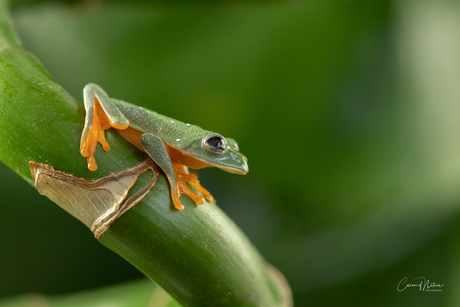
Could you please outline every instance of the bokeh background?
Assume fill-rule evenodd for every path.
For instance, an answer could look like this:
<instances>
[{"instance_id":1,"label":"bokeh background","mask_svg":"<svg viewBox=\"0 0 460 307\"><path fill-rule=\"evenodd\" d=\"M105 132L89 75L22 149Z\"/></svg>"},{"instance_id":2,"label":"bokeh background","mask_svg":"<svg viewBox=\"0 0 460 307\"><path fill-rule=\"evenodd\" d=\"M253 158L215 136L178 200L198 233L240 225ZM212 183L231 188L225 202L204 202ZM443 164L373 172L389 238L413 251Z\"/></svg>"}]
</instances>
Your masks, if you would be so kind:
<instances>
[{"instance_id":1,"label":"bokeh background","mask_svg":"<svg viewBox=\"0 0 460 307\"><path fill-rule=\"evenodd\" d=\"M283 272L291 285L296 306L460 306L460 215L460 5L457 1L400 0L396 1L244 1L189 2L93 1L62 2L12 1L13 21L26 49L35 54L58 83L81 101L83 86L90 82L98 83L112 96L235 138L249 161L250 171L247 176L237 176L213 169L199 171L200 179L218 200L218 204L243 230L267 260ZM132 266L97 242L86 227L37 192L6 166L0 164L0 298L25 293L61 294L141 278L141 274ZM444 285L438 293L411 288L398 293L397 285L405 276L410 281L419 277Z\"/></svg>"}]
</instances>

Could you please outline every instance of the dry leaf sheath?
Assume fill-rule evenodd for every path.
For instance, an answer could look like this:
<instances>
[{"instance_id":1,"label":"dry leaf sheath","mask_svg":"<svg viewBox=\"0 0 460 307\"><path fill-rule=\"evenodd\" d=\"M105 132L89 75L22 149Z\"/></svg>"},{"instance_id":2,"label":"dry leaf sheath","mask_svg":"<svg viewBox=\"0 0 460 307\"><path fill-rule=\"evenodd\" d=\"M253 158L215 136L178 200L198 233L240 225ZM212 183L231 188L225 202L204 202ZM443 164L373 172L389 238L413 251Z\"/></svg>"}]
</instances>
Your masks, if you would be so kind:
<instances>
[{"instance_id":1,"label":"dry leaf sheath","mask_svg":"<svg viewBox=\"0 0 460 307\"><path fill-rule=\"evenodd\" d=\"M41 164L30 161L29 164L35 185L40 194L45 195L73 216L88 226L98 239L116 220L128 210L137 204L147 195L158 179L158 172L155 165L152 160L146 159L143 163L133 168L121 172L113 173L106 177L93 181L89 181L82 178L77 178L73 176L53 169L53 167L45 164ZM149 183L133 195L124 203L128 193L140 176L150 170L154 174Z\"/></svg>"}]
</instances>

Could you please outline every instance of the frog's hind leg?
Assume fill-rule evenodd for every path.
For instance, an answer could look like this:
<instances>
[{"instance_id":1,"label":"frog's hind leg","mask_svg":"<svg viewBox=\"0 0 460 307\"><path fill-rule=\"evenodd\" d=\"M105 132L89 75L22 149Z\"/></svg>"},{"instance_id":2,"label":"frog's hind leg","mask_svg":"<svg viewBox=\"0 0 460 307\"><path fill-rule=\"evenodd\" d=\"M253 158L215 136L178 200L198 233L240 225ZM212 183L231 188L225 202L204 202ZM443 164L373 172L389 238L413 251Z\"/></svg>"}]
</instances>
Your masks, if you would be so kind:
<instances>
[{"instance_id":1,"label":"frog's hind leg","mask_svg":"<svg viewBox=\"0 0 460 307\"><path fill-rule=\"evenodd\" d=\"M187 186L186 181L187 176L184 177L182 165L174 164L170 159L167 148L162 139L152 134L146 133L140 137L140 141L144 149L158 166L163 170L167 177L171 187L171 195L175 208L182 211L184 207L180 200L180 195L184 194L190 197L198 206L205 203L204 197L198 195Z\"/></svg>"},{"instance_id":2,"label":"frog's hind leg","mask_svg":"<svg viewBox=\"0 0 460 307\"><path fill-rule=\"evenodd\" d=\"M125 117L111 101L109 97L103 89L95 84L90 83L84 87L84 103L86 111L85 123L81 137L80 148L80 152L82 156L87 158L88 167L91 171L95 171L98 168L95 160L95 155L97 143L100 142L105 151L109 151L110 147L105 138L104 131L112 127L121 130L128 128L129 124L128 120Z\"/></svg>"}]
</instances>

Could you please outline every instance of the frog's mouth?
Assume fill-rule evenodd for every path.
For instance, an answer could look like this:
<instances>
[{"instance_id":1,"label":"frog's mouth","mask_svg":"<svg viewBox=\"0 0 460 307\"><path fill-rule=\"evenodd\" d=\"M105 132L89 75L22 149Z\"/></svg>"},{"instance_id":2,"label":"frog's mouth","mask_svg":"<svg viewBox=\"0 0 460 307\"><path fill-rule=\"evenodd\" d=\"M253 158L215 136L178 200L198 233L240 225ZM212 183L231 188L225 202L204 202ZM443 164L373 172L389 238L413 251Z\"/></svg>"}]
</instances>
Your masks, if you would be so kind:
<instances>
[{"instance_id":1,"label":"frog's mouth","mask_svg":"<svg viewBox=\"0 0 460 307\"><path fill-rule=\"evenodd\" d=\"M248 173L248 166L246 161L244 158L244 163L241 168L222 165L216 166L216 167L225 171L231 173L237 174L244 175Z\"/></svg>"},{"instance_id":2,"label":"frog's mouth","mask_svg":"<svg viewBox=\"0 0 460 307\"><path fill-rule=\"evenodd\" d=\"M227 172L237 174L244 175L248 173L248 168L247 159L243 157L242 157L238 160L241 160L241 165L232 165L218 164L214 162L208 160L202 157L198 158L203 161L209 165L209 166L213 166L223 170Z\"/></svg>"}]
</instances>

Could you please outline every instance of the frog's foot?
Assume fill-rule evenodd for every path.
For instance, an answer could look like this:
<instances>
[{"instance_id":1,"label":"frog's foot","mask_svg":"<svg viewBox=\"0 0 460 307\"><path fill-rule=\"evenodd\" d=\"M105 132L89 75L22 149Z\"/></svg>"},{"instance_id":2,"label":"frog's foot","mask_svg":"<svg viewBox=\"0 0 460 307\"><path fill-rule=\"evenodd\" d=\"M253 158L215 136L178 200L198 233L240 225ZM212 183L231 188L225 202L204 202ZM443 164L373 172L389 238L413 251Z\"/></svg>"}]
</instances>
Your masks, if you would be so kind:
<instances>
[{"instance_id":1,"label":"frog's foot","mask_svg":"<svg viewBox=\"0 0 460 307\"><path fill-rule=\"evenodd\" d=\"M198 205L204 204L206 199L215 203L215 201L211 194L205 189L201 185L198 180L197 175L193 173L189 173L188 168L183 165L178 164L174 164L174 168L176 176L176 194L173 198L174 204L177 209L182 210L177 206L179 200L182 209L183 207L180 202L179 198L182 193L188 196ZM188 183L198 190L203 196L199 195L186 184Z\"/></svg>"},{"instance_id":2,"label":"frog's foot","mask_svg":"<svg viewBox=\"0 0 460 307\"><path fill-rule=\"evenodd\" d=\"M190 184L202 194L206 200L216 203L215 199L214 198L210 193L210 192L205 189L199 182L197 174L193 173L189 173L191 174L188 174L186 179L184 180Z\"/></svg>"},{"instance_id":3,"label":"frog's foot","mask_svg":"<svg viewBox=\"0 0 460 307\"><path fill-rule=\"evenodd\" d=\"M109 151L110 147L105 138L104 131L112 127L118 129L124 129L128 128L129 124L125 118L123 123L117 120L114 120L112 115L107 113L107 111L103 108L99 99L104 99L103 101L106 105L108 100L110 104L110 99L106 96L105 92L101 93L102 89L94 87L96 86L91 84L85 87L84 91L84 95L86 112L85 125L82 133L80 145L80 152L82 156L87 158L88 167L91 171L95 171L98 168L95 160L95 154L98 141L105 151ZM108 108L109 111L112 108Z\"/></svg>"}]
</instances>

